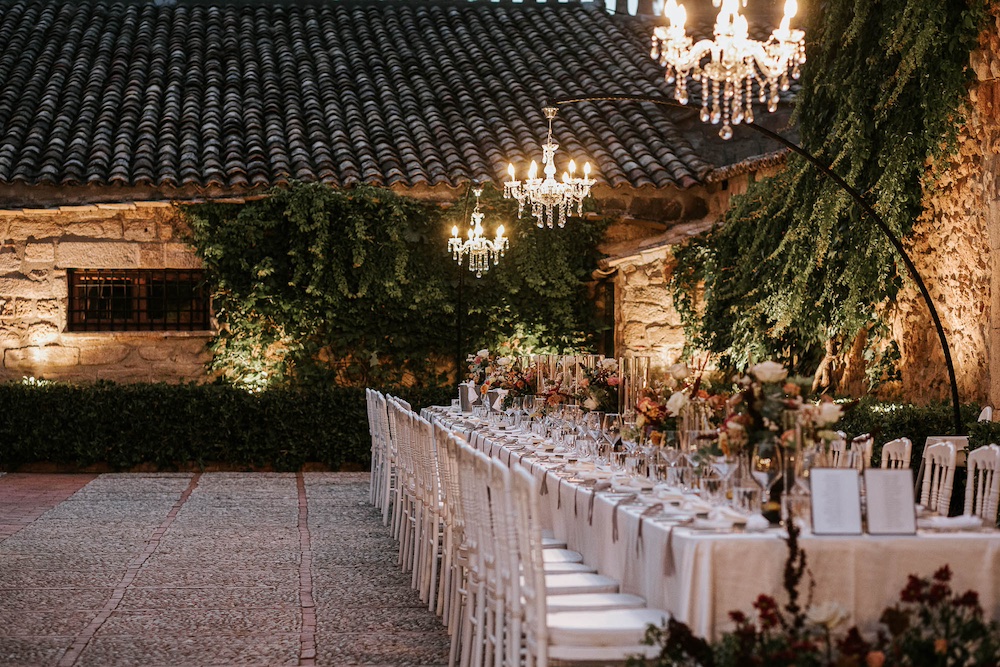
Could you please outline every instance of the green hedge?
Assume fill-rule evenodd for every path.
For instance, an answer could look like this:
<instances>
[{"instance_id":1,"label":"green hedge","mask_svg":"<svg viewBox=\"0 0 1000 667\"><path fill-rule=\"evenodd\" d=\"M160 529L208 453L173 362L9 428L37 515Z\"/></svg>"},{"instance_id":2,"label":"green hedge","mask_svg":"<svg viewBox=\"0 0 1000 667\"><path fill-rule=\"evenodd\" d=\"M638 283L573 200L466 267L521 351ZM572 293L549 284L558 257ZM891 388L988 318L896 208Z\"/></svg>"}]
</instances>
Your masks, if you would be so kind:
<instances>
[{"instance_id":1,"label":"green hedge","mask_svg":"<svg viewBox=\"0 0 1000 667\"><path fill-rule=\"evenodd\" d=\"M927 406L917 406L909 404L882 403L869 399L865 399L849 409L836 427L853 437L865 433L871 433L875 441L873 456L874 461L880 461L882 444L896 438L903 437L909 438L913 444L911 463L914 469L918 468L926 438L932 435L953 435L954 431L951 405L938 403ZM961 409L962 421L970 438L970 450L998 440L984 440L983 430L975 424L980 408L973 404L964 404Z\"/></svg>"},{"instance_id":2,"label":"green hedge","mask_svg":"<svg viewBox=\"0 0 1000 667\"><path fill-rule=\"evenodd\" d=\"M336 469L345 464L369 465L370 451L364 388L331 387L304 390L272 389L253 394L227 385L107 384L79 386L55 383L38 384L0 383L0 468L10 470L27 463L45 463L71 467L106 465L119 471L149 463L163 470L214 465L250 469L297 470L310 461ZM450 402L454 388L391 389L415 408Z\"/></svg>"}]
</instances>

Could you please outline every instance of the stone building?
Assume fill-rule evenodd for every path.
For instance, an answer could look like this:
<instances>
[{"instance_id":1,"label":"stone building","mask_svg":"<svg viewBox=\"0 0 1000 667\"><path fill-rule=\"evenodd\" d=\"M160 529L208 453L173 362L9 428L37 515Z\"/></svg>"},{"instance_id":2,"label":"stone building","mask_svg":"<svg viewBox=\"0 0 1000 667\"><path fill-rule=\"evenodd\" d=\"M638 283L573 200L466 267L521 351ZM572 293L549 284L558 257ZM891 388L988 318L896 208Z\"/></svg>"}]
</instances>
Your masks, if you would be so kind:
<instances>
[{"instance_id":1,"label":"stone building","mask_svg":"<svg viewBox=\"0 0 1000 667\"><path fill-rule=\"evenodd\" d=\"M187 242L176 204L194 201L242 201L293 181L318 181L340 188L363 182L427 200L449 202L462 197L469 181L502 181L509 160L522 166L539 156L546 126L540 107L548 97L595 94L668 95L661 70L649 57L650 18L608 14L602 5L578 2L529 5L483 3L202 0L198 2L0 0L0 379L30 376L70 380L202 380L213 323L198 258ZM724 143L698 122L696 111L675 111L649 105L604 103L565 107L554 124L560 161L590 159L599 181L593 192L598 208L618 219L607 239L618 311L617 348L671 356L679 347L668 299L655 283L663 273L644 258L715 221L734 185L770 158L745 160L770 149L750 141Z\"/></svg>"}]
</instances>

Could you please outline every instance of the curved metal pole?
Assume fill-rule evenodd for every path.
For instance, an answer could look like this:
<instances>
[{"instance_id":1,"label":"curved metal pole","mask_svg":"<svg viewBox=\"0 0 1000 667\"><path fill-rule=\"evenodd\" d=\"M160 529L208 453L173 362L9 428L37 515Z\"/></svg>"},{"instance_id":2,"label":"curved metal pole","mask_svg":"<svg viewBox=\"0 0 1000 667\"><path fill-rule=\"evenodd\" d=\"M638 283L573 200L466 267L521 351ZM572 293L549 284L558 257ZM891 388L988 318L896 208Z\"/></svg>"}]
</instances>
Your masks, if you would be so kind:
<instances>
[{"instance_id":1,"label":"curved metal pole","mask_svg":"<svg viewBox=\"0 0 1000 667\"><path fill-rule=\"evenodd\" d=\"M940 319L929 292L916 267L908 255L902 243L887 224L862 195L837 174L800 146L772 131L754 123L745 123L744 126L766 136L788 148L805 159L819 171L836 183L869 215L883 235L888 240L904 263L911 277L916 284L927 307L936 330L943 353L949 378L953 413L953 423L956 436L964 433L961 417L957 380L949 345ZM691 108L673 100L657 97L633 95L605 95L567 98L560 98L553 101L555 106L584 102L611 101L623 101L646 102L691 111Z\"/></svg>"}]
</instances>

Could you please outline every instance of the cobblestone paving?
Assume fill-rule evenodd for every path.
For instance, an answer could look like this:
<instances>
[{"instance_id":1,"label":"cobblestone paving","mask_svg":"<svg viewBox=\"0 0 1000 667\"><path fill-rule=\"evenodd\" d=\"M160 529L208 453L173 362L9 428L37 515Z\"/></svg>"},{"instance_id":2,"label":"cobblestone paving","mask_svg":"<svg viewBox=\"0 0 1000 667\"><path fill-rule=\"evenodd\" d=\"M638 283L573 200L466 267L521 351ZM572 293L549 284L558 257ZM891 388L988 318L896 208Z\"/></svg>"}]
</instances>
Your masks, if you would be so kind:
<instances>
[{"instance_id":1,"label":"cobblestone paving","mask_svg":"<svg viewBox=\"0 0 1000 667\"><path fill-rule=\"evenodd\" d=\"M301 665L444 665L449 643L440 621L424 608L395 564L397 546L368 503L367 475L354 473L259 474L208 473L204 474L112 474L70 482L25 475L0 475L0 526L10 526L8 534L0 533L0 665L34 666Z\"/></svg>"}]
</instances>

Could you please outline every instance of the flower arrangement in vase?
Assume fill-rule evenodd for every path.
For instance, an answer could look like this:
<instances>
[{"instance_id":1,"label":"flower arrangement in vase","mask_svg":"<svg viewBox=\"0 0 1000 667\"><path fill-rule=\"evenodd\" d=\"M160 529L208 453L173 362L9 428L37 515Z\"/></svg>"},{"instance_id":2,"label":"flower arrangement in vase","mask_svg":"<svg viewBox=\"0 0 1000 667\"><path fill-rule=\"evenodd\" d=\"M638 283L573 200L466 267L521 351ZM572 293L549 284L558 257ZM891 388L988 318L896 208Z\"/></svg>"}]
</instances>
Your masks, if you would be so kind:
<instances>
[{"instance_id":1,"label":"flower arrangement in vase","mask_svg":"<svg viewBox=\"0 0 1000 667\"><path fill-rule=\"evenodd\" d=\"M581 367L581 377L576 388L576 397L581 403L581 407L586 411L598 410L604 412L616 412L619 404L619 390L621 382L617 360L613 358L605 358L597 362L596 367Z\"/></svg>"}]
</instances>

